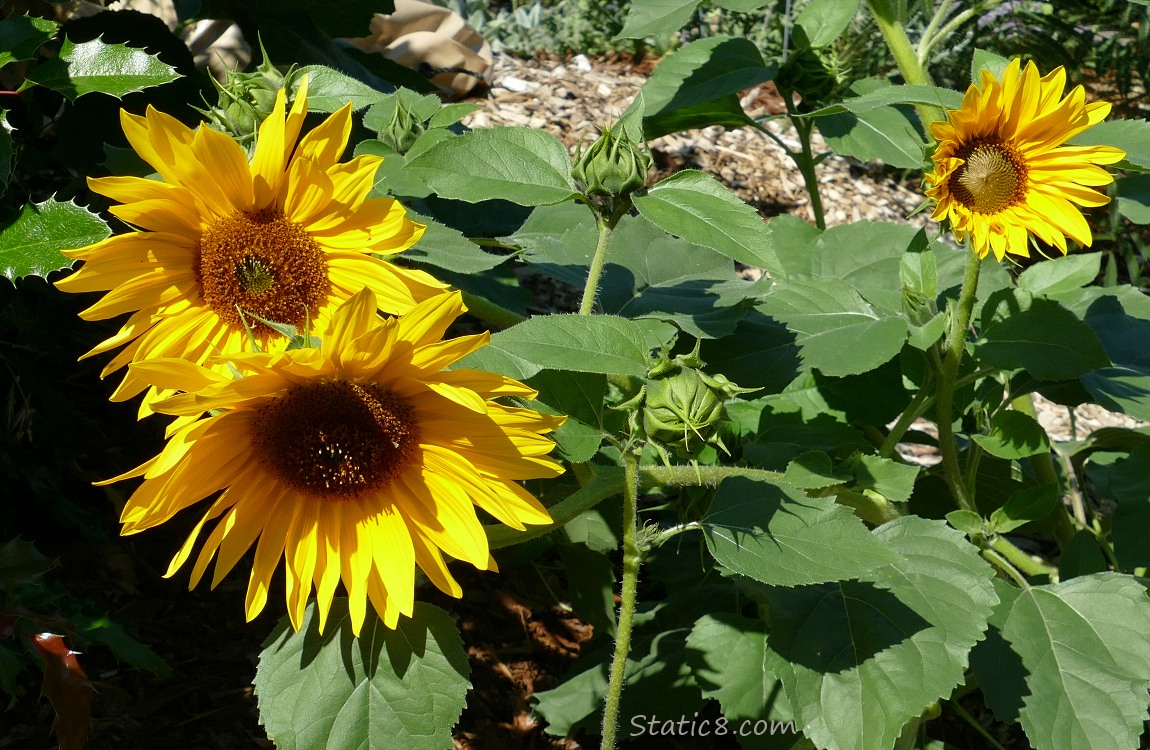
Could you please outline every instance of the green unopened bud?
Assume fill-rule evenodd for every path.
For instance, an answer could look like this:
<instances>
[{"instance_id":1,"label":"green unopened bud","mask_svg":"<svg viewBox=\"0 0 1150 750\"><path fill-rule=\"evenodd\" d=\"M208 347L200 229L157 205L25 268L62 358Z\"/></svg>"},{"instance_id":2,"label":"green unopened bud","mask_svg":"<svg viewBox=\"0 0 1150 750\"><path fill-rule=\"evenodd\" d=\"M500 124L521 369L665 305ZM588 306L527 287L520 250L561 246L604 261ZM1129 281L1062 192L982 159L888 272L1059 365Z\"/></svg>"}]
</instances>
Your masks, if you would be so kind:
<instances>
[{"instance_id":1,"label":"green unopened bud","mask_svg":"<svg viewBox=\"0 0 1150 750\"><path fill-rule=\"evenodd\" d=\"M798 92L803 97L799 110L806 111L816 109L817 105L831 98L840 86L840 81L836 62L825 52L808 48L795 51L782 66L776 76L776 84L781 90Z\"/></svg>"},{"instance_id":2,"label":"green unopened bud","mask_svg":"<svg viewBox=\"0 0 1150 750\"><path fill-rule=\"evenodd\" d=\"M653 163L650 154L624 136L609 129L602 131L600 136L588 149L577 157L572 174L584 187L587 193L592 195L617 196L628 194L640 189L645 185L648 171Z\"/></svg>"},{"instance_id":3,"label":"green unopened bud","mask_svg":"<svg viewBox=\"0 0 1150 750\"><path fill-rule=\"evenodd\" d=\"M732 383L723 375L709 375L701 371L702 364L697 347L693 353L657 363L649 372L642 415L643 428L647 437L675 450L683 458L695 457L710 443L727 452L719 438L721 423L726 417L724 402L738 394L758 390L742 388Z\"/></svg>"},{"instance_id":4,"label":"green unopened bud","mask_svg":"<svg viewBox=\"0 0 1150 750\"><path fill-rule=\"evenodd\" d=\"M278 91L286 86L290 92L299 73L293 69L286 76L269 62L265 51L264 62L252 73L227 72L224 83L212 80L219 94L217 105L201 111L206 115L211 126L236 138L241 144L248 146L253 142L259 126L272 112Z\"/></svg>"},{"instance_id":5,"label":"green unopened bud","mask_svg":"<svg viewBox=\"0 0 1150 750\"><path fill-rule=\"evenodd\" d=\"M409 151L416 141L426 130L425 120L408 107L401 95L393 98L395 108L388 119L387 124L379 133L380 140L400 154L405 154Z\"/></svg>"}]
</instances>

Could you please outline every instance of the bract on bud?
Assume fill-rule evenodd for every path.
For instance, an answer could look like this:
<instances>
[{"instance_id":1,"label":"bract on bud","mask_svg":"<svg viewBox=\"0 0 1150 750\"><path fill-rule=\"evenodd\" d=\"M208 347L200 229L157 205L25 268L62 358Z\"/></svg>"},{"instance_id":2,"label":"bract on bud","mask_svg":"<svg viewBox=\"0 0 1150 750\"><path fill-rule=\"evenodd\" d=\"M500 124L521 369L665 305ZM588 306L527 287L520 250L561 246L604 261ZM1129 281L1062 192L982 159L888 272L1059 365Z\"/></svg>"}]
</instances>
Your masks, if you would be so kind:
<instances>
[{"instance_id":1,"label":"bract on bud","mask_svg":"<svg viewBox=\"0 0 1150 750\"><path fill-rule=\"evenodd\" d=\"M405 154L409 151L416 141L426 130L425 120L409 108L402 96L395 96L394 101L395 108L390 117L387 124L379 134L381 141L398 153Z\"/></svg>"},{"instance_id":2,"label":"bract on bud","mask_svg":"<svg viewBox=\"0 0 1150 750\"><path fill-rule=\"evenodd\" d=\"M647 173L653 162L651 156L639 145L632 142L623 134L607 129L602 131L600 137L584 152L577 157L573 170L573 177L584 185L586 192L592 195L619 196L631 193L643 187L646 182Z\"/></svg>"},{"instance_id":3,"label":"bract on bud","mask_svg":"<svg viewBox=\"0 0 1150 750\"><path fill-rule=\"evenodd\" d=\"M228 70L223 84L213 78L212 82L219 93L218 105L202 110L213 128L229 134L246 147L252 144L260 124L266 119L273 109L277 92L285 86L292 87L297 71L290 71L286 76L270 63L265 54L263 63L252 73L240 73Z\"/></svg>"},{"instance_id":4,"label":"bract on bud","mask_svg":"<svg viewBox=\"0 0 1150 750\"><path fill-rule=\"evenodd\" d=\"M642 426L647 437L675 450L683 458L697 456L708 443L727 451L719 439L720 424L725 418L724 402L738 394L758 390L739 387L722 375L708 375L700 369L703 364L696 349L693 353L660 362L651 368L644 390L645 394L642 415Z\"/></svg>"}]
</instances>

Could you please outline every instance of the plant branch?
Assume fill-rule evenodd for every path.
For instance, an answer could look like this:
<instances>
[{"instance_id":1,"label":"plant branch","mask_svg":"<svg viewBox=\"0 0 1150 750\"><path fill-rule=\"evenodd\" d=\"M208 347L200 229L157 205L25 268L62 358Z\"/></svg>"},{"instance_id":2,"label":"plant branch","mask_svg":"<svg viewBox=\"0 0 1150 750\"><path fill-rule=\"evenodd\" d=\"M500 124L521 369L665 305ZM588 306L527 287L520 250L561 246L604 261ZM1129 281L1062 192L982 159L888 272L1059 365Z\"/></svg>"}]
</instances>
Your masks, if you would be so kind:
<instances>
[{"instance_id":1,"label":"plant branch","mask_svg":"<svg viewBox=\"0 0 1150 750\"><path fill-rule=\"evenodd\" d=\"M623 536L623 573L615 649L612 661L603 717L602 750L612 750L616 747L619 707L629 652L633 618L637 595L637 584L641 555L637 542L638 523L637 500L639 485L638 456L634 450L628 450L624 456L625 466Z\"/></svg>"}]
</instances>

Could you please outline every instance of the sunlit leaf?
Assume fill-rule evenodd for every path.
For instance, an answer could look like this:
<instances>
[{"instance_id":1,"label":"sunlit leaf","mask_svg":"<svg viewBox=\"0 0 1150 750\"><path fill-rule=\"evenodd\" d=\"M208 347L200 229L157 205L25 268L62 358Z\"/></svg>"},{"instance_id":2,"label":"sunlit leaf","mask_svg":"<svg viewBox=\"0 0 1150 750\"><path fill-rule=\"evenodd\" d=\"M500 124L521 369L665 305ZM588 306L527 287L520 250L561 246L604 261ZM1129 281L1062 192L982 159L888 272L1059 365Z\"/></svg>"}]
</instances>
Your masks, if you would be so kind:
<instances>
[{"instance_id":1,"label":"sunlit leaf","mask_svg":"<svg viewBox=\"0 0 1150 750\"><path fill-rule=\"evenodd\" d=\"M71 202L60 202L50 198L42 203L27 203L14 222L0 232L0 272L11 281L29 275L45 277L53 271L70 267L73 261L62 254L61 250L86 246L107 238L111 233L104 221L86 209Z\"/></svg>"},{"instance_id":2,"label":"sunlit leaf","mask_svg":"<svg viewBox=\"0 0 1150 750\"><path fill-rule=\"evenodd\" d=\"M77 44L65 39L56 57L37 66L28 73L25 85L38 84L56 91L72 100L89 93L102 93L118 98L127 94L174 81L180 76L173 67L141 49L128 47L120 43L108 44L98 39Z\"/></svg>"},{"instance_id":3,"label":"sunlit leaf","mask_svg":"<svg viewBox=\"0 0 1150 750\"><path fill-rule=\"evenodd\" d=\"M56 715L53 725L53 730L58 740L60 750L79 750L83 747L91 725L91 701L93 688L84 670L76 658L77 652L70 650L64 640L63 636L50 633L40 633L31 638L32 649L45 663L42 693L51 703Z\"/></svg>"}]
</instances>

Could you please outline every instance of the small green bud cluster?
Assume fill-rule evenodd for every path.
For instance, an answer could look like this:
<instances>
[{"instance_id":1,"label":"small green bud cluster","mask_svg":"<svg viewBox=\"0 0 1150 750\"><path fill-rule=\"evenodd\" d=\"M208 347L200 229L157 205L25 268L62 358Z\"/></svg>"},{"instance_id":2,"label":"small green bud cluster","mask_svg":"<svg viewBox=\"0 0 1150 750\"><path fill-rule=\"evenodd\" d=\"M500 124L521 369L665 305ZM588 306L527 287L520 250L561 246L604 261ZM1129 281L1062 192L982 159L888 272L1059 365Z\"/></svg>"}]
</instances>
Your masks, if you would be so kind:
<instances>
[{"instance_id":1,"label":"small green bud cluster","mask_svg":"<svg viewBox=\"0 0 1150 750\"><path fill-rule=\"evenodd\" d=\"M659 445L671 448L682 458L696 457L709 443L728 453L720 438L720 425L726 417L724 402L738 394L758 390L742 388L731 382L723 375L710 375L702 371L703 364L696 347L692 353L660 361L650 369L647 381L641 393L642 399L641 423L644 434Z\"/></svg>"},{"instance_id":2,"label":"small green bud cluster","mask_svg":"<svg viewBox=\"0 0 1150 750\"><path fill-rule=\"evenodd\" d=\"M653 162L651 155L640 145L633 142L623 132L623 128L603 130L599 138L584 152L577 155L573 170L573 177L581 183L588 194L593 195L616 197L633 193L645 185L648 172Z\"/></svg>"},{"instance_id":3,"label":"small green bud cluster","mask_svg":"<svg viewBox=\"0 0 1150 750\"><path fill-rule=\"evenodd\" d=\"M427 121L409 105L404 96L395 96L394 101L394 109L383 128L379 133L380 140L399 154L405 154L409 151L416 141L427 129Z\"/></svg>"},{"instance_id":4,"label":"small green bud cluster","mask_svg":"<svg viewBox=\"0 0 1150 750\"><path fill-rule=\"evenodd\" d=\"M202 111L207 117L211 127L233 136L242 145L250 148L260 125L271 113L279 90L285 86L291 91L299 74L294 68L285 75L269 62L265 52L264 62L252 73L240 73L228 69L224 83L211 79L219 93L218 104Z\"/></svg>"},{"instance_id":5,"label":"small green bud cluster","mask_svg":"<svg viewBox=\"0 0 1150 750\"><path fill-rule=\"evenodd\" d=\"M781 92L797 92L802 96L802 102L799 106L799 111L812 111L836 96L844 81L844 72L840 63L832 48L813 49L803 48L794 51L780 69L775 79L776 85Z\"/></svg>"}]
</instances>

